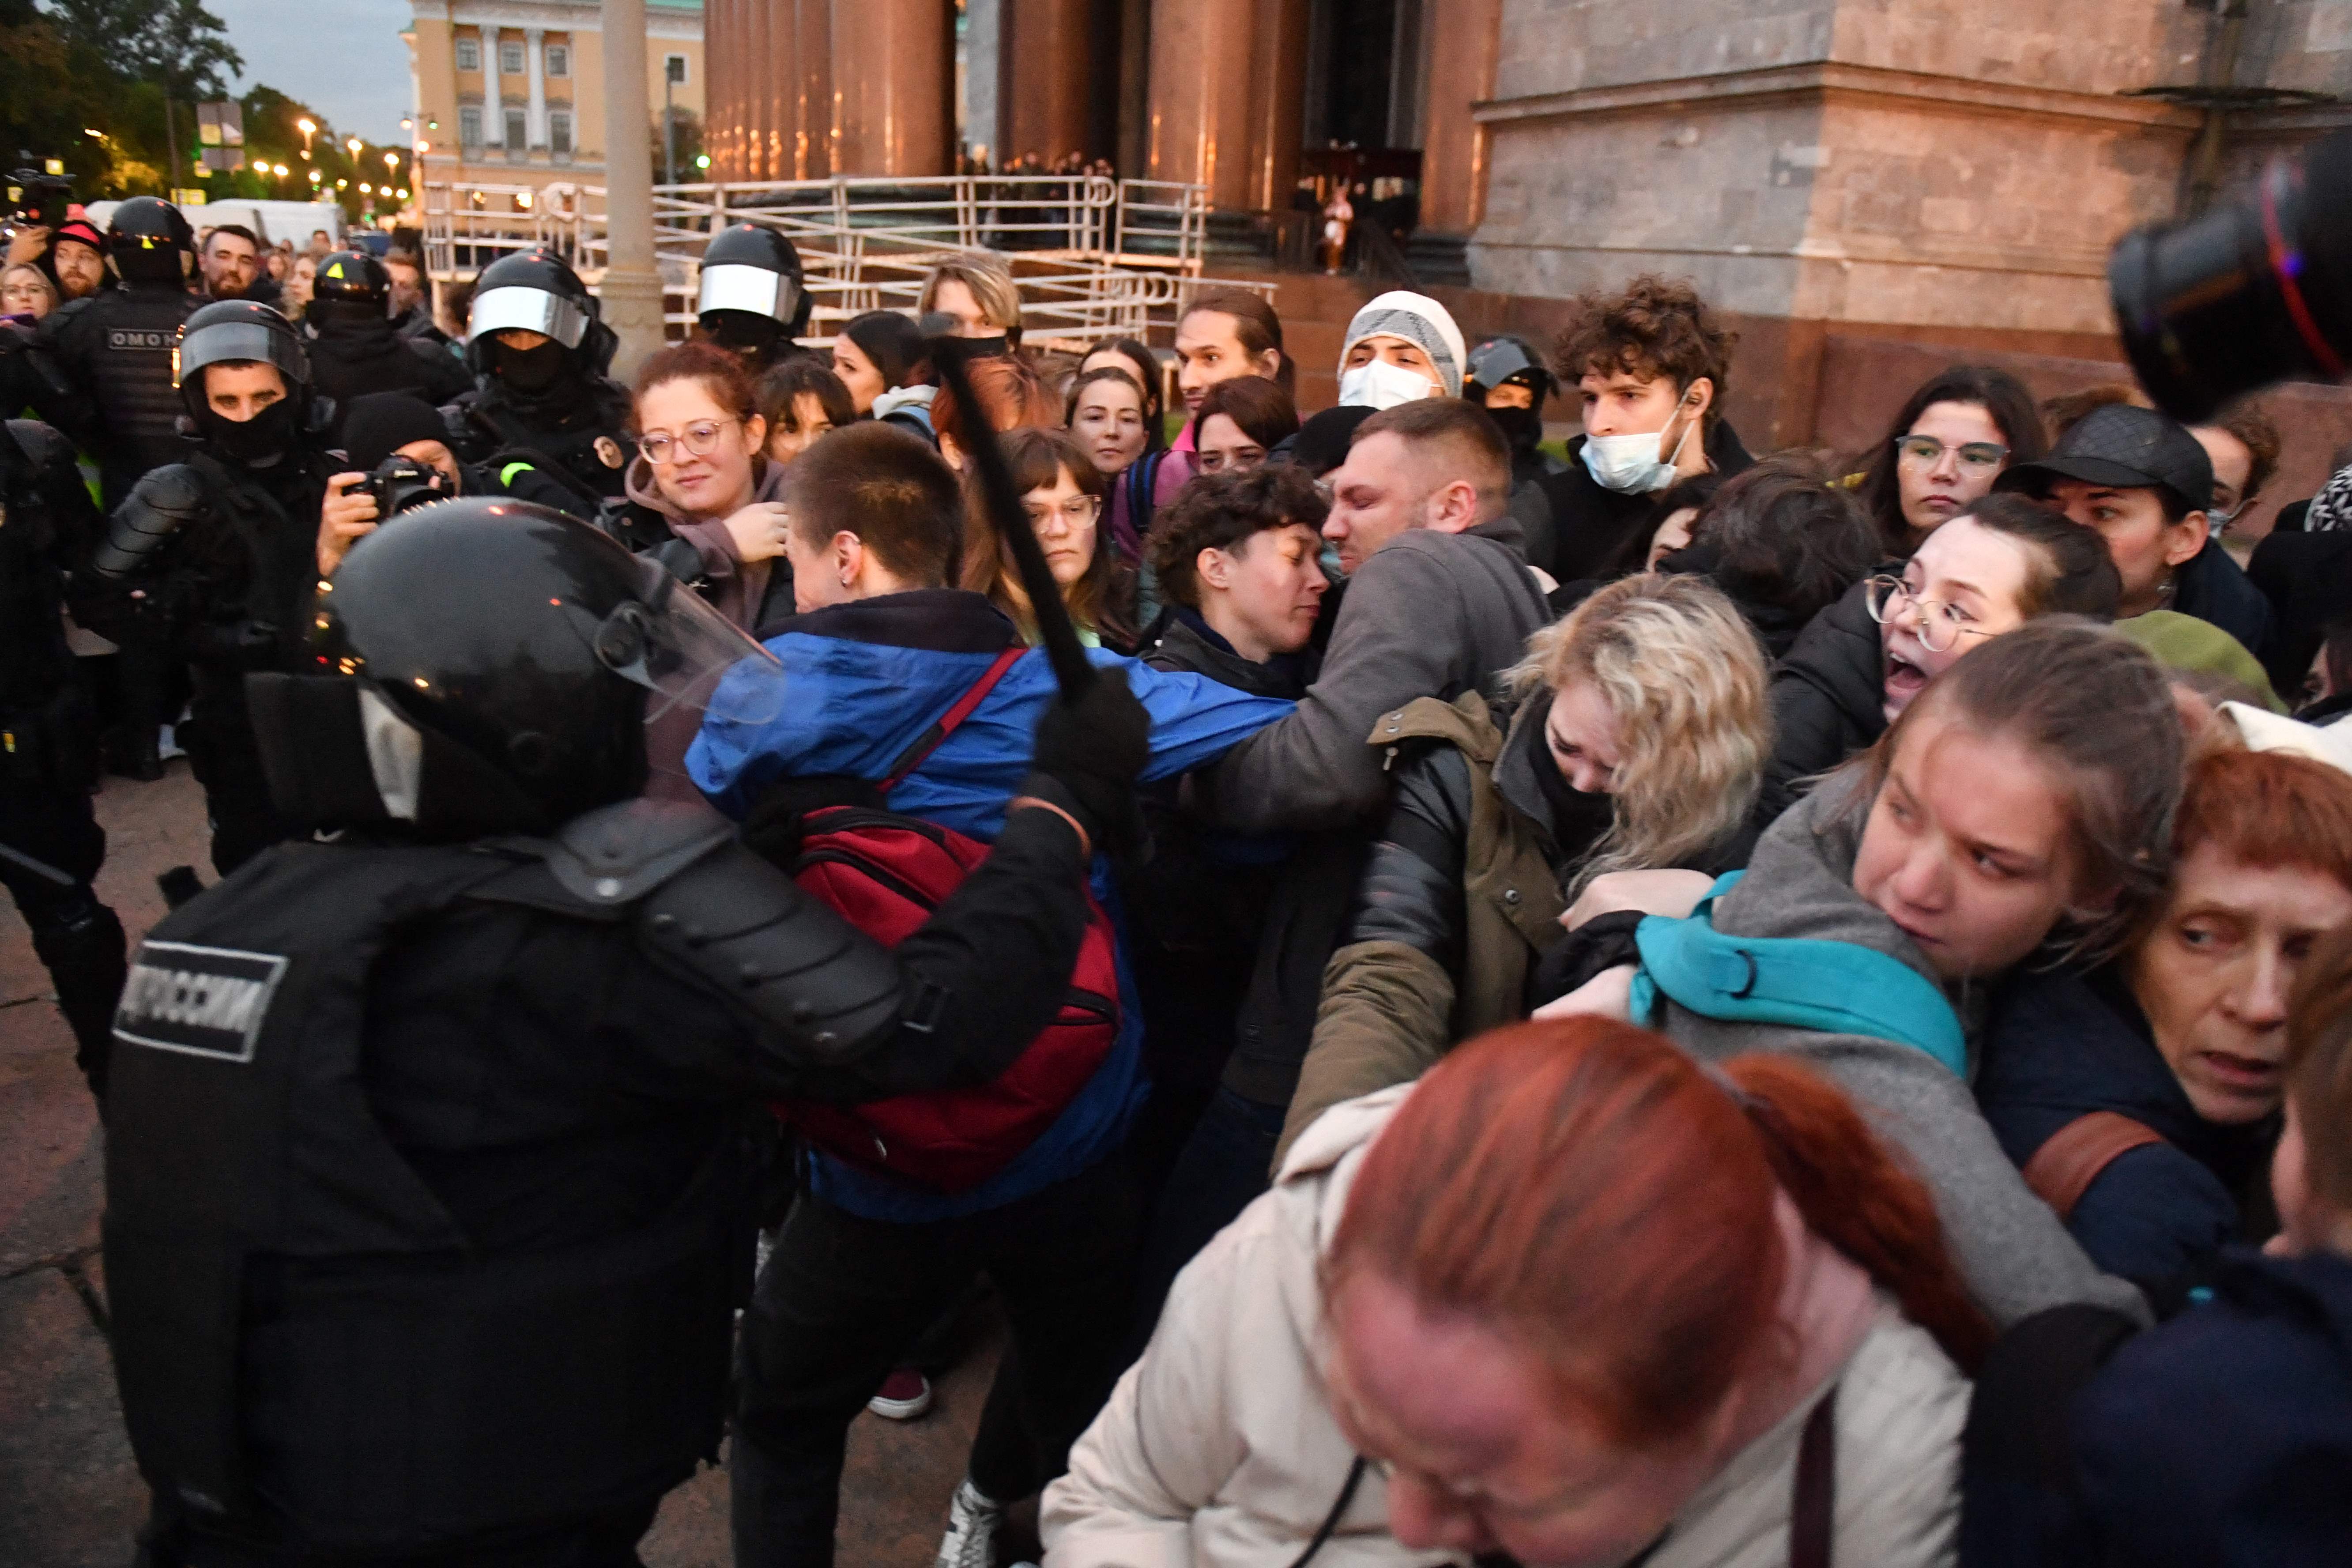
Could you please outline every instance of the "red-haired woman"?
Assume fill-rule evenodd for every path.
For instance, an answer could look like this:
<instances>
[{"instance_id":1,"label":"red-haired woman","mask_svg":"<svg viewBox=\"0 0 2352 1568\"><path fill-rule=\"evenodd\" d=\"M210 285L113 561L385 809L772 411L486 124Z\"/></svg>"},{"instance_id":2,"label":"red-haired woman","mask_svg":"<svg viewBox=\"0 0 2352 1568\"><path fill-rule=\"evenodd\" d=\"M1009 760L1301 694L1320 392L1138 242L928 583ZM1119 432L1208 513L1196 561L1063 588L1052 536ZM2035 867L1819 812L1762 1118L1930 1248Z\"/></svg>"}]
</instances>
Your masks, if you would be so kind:
<instances>
[{"instance_id":1,"label":"red-haired woman","mask_svg":"<svg viewBox=\"0 0 2352 1568\"><path fill-rule=\"evenodd\" d=\"M2173 871L2164 899L2113 963L2026 974L2011 986L1990 1033L1976 1094L2001 1144L2098 1266L2154 1289L2162 1300L2203 1273L2227 1242L2264 1238L2248 1228L2278 1134L2289 997L2305 960L2326 932L2352 920L2352 778L2328 764L2279 752L2220 751L2192 764L2173 835Z\"/></svg>"},{"instance_id":2,"label":"red-haired woman","mask_svg":"<svg viewBox=\"0 0 2352 1568\"><path fill-rule=\"evenodd\" d=\"M1278 1182L1181 1276L1153 1340L1045 1497L1045 1568L1147 1563L1281 1568L1315 1542L1318 1568L1452 1563L1500 1551L1527 1563L1685 1568L1814 1562L1904 1565L1950 1561L1968 1369L1990 1338L1943 1247L1933 1201L1890 1157L1841 1093L1785 1058L1741 1057L1709 1071L1659 1037L1615 1021L1516 1025L1463 1047L1419 1082L1336 1108L1293 1149Z\"/></svg>"},{"instance_id":3,"label":"red-haired woman","mask_svg":"<svg viewBox=\"0 0 2352 1568\"><path fill-rule=\"evenodd\" d=\"M758 411L755 386L738 359L708 342L689 342L665 349L649 359L636 379L633 415L638 454L626 473L626 495L638 510L636 546L655 543L650 514L667 522L668 531L693 544L701 558L704 593L727 619L753 633L771 614L790 615L793 604L791 566L783 554L785 512L781 501L783 468L768 461L764 452L768 426Z\"/></svg>"}]
</instances>

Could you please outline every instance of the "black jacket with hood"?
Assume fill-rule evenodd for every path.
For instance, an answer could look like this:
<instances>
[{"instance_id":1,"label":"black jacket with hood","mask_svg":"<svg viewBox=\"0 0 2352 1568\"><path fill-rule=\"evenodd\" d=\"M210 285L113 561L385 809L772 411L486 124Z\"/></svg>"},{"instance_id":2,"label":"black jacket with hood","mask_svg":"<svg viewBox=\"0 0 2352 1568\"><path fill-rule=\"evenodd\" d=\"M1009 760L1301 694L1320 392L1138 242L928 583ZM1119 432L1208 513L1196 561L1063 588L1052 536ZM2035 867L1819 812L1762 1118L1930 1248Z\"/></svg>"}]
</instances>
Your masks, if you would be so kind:
<instances>
[{"instance_id":1,"label":"black jacket with hood","mask_svg":"<svg viewBox=\"0 0 2352 1568\"><path fill-rule=\"evenodd\" d=\"M1568 442L1568 462L1561 471L1540 476L1536 481L1549 500L1553 542L1550 559L1529 559L1560 584L1603 576L1633 534L1654 516L1656 494L1626 495L1603 488L1592 477L1580 458L1586 437L1579 436ZM1755 461L1728 421L1719 419L1704 437L1704 449L1714 471L1733 475L1753 466Z\"/></svg>"}]
</instances>

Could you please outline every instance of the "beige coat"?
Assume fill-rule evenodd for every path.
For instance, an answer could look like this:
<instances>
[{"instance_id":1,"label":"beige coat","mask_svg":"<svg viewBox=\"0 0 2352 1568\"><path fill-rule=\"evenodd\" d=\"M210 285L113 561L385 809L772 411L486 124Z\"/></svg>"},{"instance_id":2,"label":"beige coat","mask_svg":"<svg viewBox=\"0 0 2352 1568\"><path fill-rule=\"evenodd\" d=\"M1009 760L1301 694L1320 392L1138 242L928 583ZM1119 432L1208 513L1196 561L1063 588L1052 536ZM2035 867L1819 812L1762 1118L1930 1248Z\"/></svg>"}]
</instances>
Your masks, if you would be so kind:
<instances>
[{"instance_id":1,"label":"beige coat","mask_svg":"<svg viewBox=\"0 0 2352 1568\"><path fill-rule=\"evenodd\" d=\"M1041 1513L1046 1568L1287 1568L1331 1509L1355 1457L1330 1414L1322 1379L1322 1308L1315 1273L1365 1149L1411 1086L1399 1086L1332 1109L1297 1142L1274 1189L1255 1202L1179 1276L1150 1347L1071 1452L1069 1472L1046 1489ZM1929 1338L1891 1306L1838 1374L1835 1562L1883 1568L1922 1568L1954 1562L1959 1446L1969 1385ZM1777 1568L1785 1562L1798 1438L1811 1398L1748 1447L1677 1516L1668 1540L1645 1568ZM1370 1472L1313 1568L1413 1568L1458 1560L1452 1552L1411 1551L1386 1533L1384 1486Z\"/></svg>"}]
</instances>

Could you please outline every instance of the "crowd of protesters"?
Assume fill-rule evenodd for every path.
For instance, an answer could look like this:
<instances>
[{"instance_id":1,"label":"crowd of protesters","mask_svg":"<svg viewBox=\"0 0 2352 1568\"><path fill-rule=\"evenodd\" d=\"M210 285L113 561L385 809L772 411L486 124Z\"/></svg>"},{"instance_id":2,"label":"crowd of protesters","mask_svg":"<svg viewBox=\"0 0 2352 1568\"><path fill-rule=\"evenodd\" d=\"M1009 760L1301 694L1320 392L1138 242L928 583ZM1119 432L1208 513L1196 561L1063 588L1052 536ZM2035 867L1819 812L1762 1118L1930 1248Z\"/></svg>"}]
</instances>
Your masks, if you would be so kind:
<instances>
[{"instance_id":1,"label":"crowd of protesters","mask_svg":"<svg viewBox=\"0 0 2352 1568\"><path fill-rule=\"evenodd\" d=\"M1010 1509L1034 1497L1044 1568L1334 1564L2340 1563L2352 1526L2352 467L2240 563L2227 530L2274 478L2282 436L2252 405L2190 429L2120 386L2042 404L2004 370L1958 363L1922 383L1864 452L1753 454L1727 416L1738 341L1691 284L1648 275L1578 300L1555 343L1469 335L1436 299L1398 290L1366 302L1343 334L1336 406L1302 417L1279 317L1255 291L1192 295L1166 351L1113 337L1056 368L1024 349L1019 286L988 256L942 264L919 304L954 341L877 310L814 351L673 344L618 386L551 259L527 321L486 278L453 342L432 319L415 258L270 251L233 224L190 241L184 291L280 308L301 360L214 362L189 410L244 527L274 536L280 605L165 595L163 568L67 561L75 612L142 659L142 691L189 692L222 874L300 827L276 814L228 689L389 516L379 464L405 458L427 487L541 501L658 561L782 665L782 710L650 720L648 794L716 806L760 852L805 878L820 810L877 809L988 844L1003 831L1054 682L1030 589L987 507L974 452L995 439L1086 658L1129 686L1150 721L1139 806L1151 850L1096 858L1090 938L1056 1029L1079 1066L986 1109L979 1152L907 1143L884 1112L788 1118L738 1344L729 1468L740 1565L829 1564L852 1419L920 1416L983 1288L1011 1328L938 1552L941 1568L992 1568L1015 1550ZM73 223L0 276L0 307L75 389L51 317L115 284L84 276L108 237ZM59 395L120 521L152 512L153 447ZM301 405L266 448L244 437L280 398ZM944 352L963 362L970 407L936 374ZM207 635L159 630L163 598Z\"/></svg>"}]
</instances>

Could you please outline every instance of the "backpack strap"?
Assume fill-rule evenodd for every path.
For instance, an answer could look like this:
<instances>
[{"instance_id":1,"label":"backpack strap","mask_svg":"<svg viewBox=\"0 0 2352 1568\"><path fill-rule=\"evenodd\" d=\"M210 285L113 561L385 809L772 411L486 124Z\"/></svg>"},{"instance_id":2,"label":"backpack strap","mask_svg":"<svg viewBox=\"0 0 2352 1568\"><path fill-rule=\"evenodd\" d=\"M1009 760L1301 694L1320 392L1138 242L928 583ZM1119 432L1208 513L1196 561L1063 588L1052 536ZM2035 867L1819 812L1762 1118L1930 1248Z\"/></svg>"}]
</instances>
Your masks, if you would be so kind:
<instances>
[{"instance_id":1,"label":"backpack strap","mask_svg":"<svg viewBox=\"0 0 2352 1568\"><path fill-rule=\"evenodd\" d=\"M885 795L918 769L978 707L1019 658L1029 650L1025 645L1014 645L1001 652L977 681L896 759L877 787Z\"/></svg>"},{"instance_id":2,"label":"backpack strap","mask_svg":"<svg viewBox=\"0 0 2352 1568\"><path fill-rule=\"evenodd\" d=\"M2116 1112L2103 1110L2085 1113L2064 1125L2042 1143L2026 1163L2022 1173L2027 1185L2052 1208L2062 1221L2066 1221L2090 1185L2116 1159L2134 1149L2167 1142L2161 1135L2137 1121Z\"/></svg>"},{"instance_id":3,"label":"backpack strap","mask_svg":"<svg viewBox=\"0 0 2352 1568\"><path fill-rule=\"evenodd\" d=\"M1817 939L1734 937L1713 930L1711 906L1738 878L1735 873L1719 879L1688 919L1645 918L1634 931L1641 964L1632 990L1632 1016L1638 1020L1650 1016L1661 994L1702 1016L1728 1021L1759 1022L1887 1039L1916 1046L1965 1079L1967 1068L1965 1031L1940 987L1891 956L1853 943Z\"/></svg>"},{"instance_id":4,"label":"backpack strap","mask_svg":"<svg viewBox=\"0 0 2352 1568\"><path fill-rule=\"evenodd\" d=\"M1789 1568L1832 1568L1835 1507L1835 1406L1838 1390L1835 1385L1819 1401L1802 1428L1794 1475Z\"/></svg>"}]
</instances>

